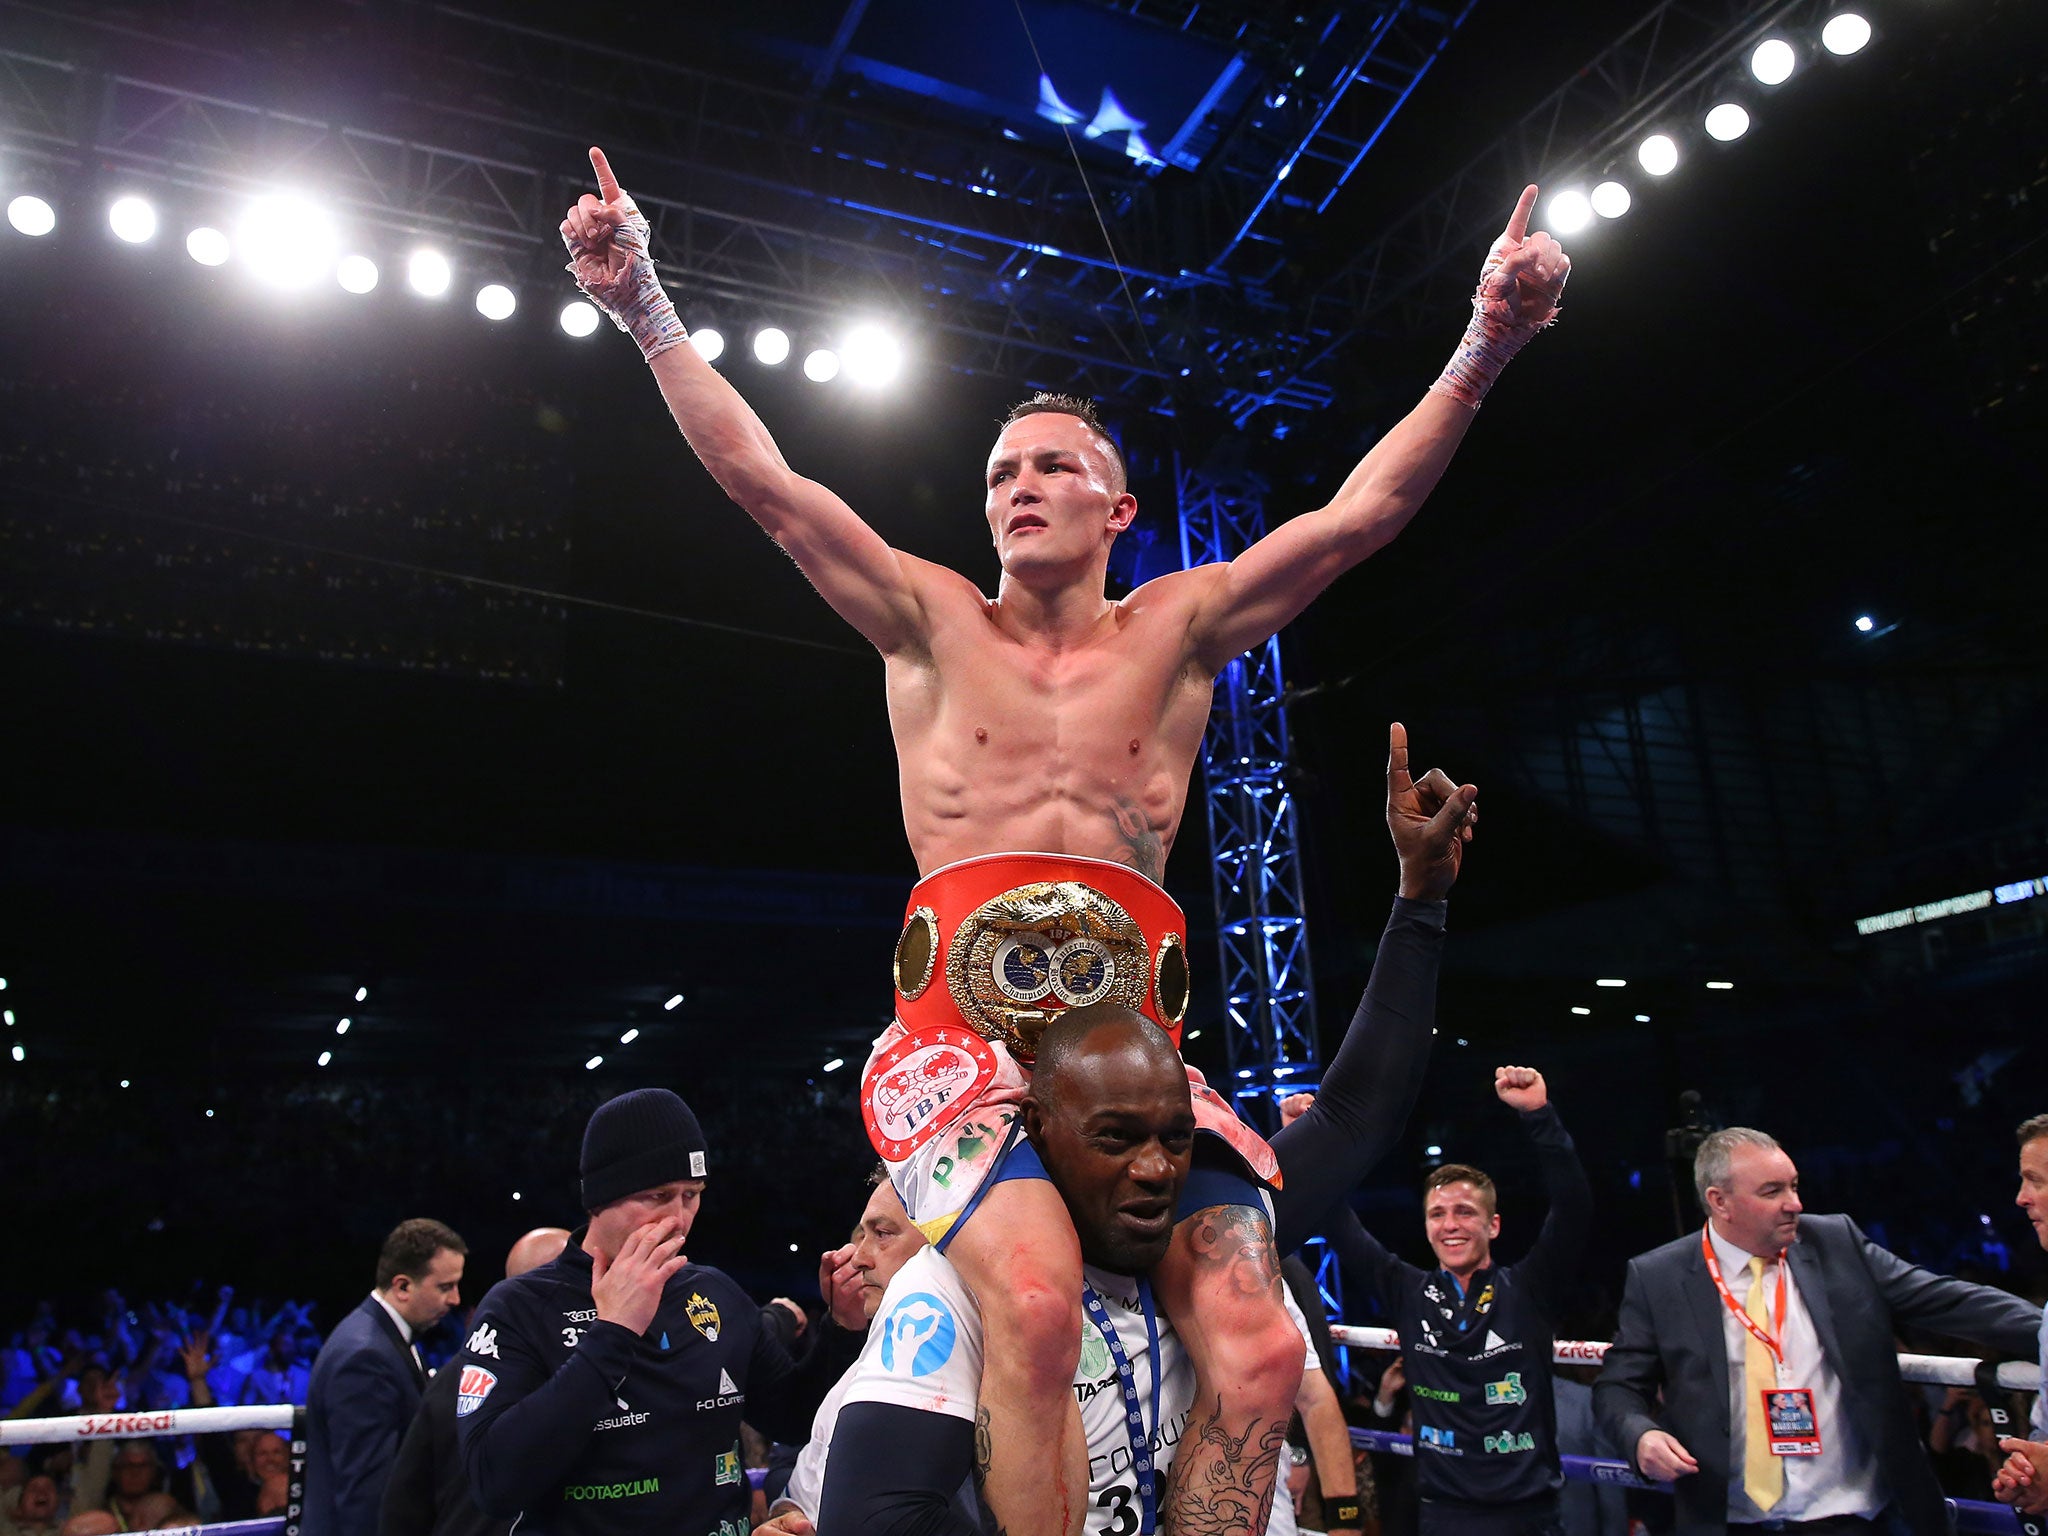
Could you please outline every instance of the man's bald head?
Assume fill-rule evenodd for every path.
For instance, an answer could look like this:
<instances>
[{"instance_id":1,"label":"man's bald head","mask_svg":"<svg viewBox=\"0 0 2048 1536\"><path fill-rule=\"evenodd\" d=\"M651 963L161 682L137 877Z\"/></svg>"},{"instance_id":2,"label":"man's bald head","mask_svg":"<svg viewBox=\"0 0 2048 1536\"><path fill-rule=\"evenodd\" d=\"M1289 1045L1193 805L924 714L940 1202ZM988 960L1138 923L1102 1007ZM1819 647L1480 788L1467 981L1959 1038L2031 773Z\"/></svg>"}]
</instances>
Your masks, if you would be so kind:
<instances>
[{"instance_id":1,"label":"man's bald head","mask_svg":"<svg viewBox=\"0 0 2048 1536\"><path fill-rule=\"evenodd\" d=\"M512 1278L552 1261L565 1250L571 1233L559 1227L541 1227L529 1231L516 1242L508 1253L505 1265L505 1278Z\"/></svg>"},{"instance_id":2,"label":"man's bald head","mask_svg":"<svg viewBox=\"0 0 2048 1536\"><path fill-rule=\"evenodd\" d=\"M1032 1094L1040 1099L1068 1092L1077 1078L1092 1072L1101 1059L1112 1053L1128 1053L1133 1061L1148 1061L1162 1077L1185 1081L1185 1072L1173 1041L1160 1026L1133 1010L1115 1003L1097 1003L1065 1010L1048 1025L1037 1046L1032 1069Z\"/></svg>"}]
</instances>

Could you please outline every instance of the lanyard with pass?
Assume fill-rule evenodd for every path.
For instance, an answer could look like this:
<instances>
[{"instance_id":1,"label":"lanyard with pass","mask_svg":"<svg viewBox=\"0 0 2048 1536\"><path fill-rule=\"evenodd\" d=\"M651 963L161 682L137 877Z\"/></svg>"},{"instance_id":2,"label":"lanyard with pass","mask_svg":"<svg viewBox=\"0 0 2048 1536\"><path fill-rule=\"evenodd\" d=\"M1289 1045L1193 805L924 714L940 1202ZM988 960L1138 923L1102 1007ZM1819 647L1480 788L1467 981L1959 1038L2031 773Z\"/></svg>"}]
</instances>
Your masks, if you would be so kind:
<instances>
[{"instance_id":1,"label":"lanyard with pass","mask_svg":"<svg viewBox=\"0 0 2048 1536\"><path fill-rule=\"evenodd\" d=\"M1773 1311L1776 1318L1769 1333L1759 1327L1742 1305L1735 1300L1726 1283L1709 1235L1709 1227L1702 1226L1702 1248L1709 1274L1724 1304L1748 1332L1769 1350L1775 1363L1777 1375L1782 1383L1788 1375L1783 1346L1787 1312L1786 1289L1787 1253L1781 1249L1774 1260L1777 1270L1775 1305L1766 1309L1766 1321L1770 1323Z\"/></svg>"},{"instance_id":2,"label":"lanyard with pass","mask_svg":"<svg viewBox=\"0 0 2048 1536\"><path fill-rule=\"evenodd\" d=\"M1137 1536L1153 1536L1157 1523L1157 1489L1150 1442L1134 1374L1127 1353L1099 1293L1084 1280L1083 1291L1084 1309L1110 1351L1121 1389L1140 1506L1140 1523ZM1158 1425L1161 1365L1157 1318L1148 1281L1138 1276L1138 1301L1147 1326L1148 1361L1151 1371L1152 1421Z\"/></svg>"}]
</instances>

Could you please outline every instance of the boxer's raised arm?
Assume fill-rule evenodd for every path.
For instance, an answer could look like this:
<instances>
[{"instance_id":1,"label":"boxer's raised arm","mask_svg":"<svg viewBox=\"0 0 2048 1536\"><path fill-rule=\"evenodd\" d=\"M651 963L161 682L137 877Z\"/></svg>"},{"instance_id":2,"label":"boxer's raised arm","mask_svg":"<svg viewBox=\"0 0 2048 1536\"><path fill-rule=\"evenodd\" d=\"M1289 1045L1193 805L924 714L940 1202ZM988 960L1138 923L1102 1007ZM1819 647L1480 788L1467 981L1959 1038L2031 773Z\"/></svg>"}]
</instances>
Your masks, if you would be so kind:
<instances>
[{"instance_id":1,"label":"boxer's raised arm","mask_svg":"<svg viewBox=\"0 0 2048 1536\"><path fill-rule=\"evenodd\" d=\"M909 558L896 552L835 493L789 468L764 423L733 386L692 348L648 254L648 223L618 183L600 149L590 150L600 195L584 194L560 227L579 288L639 344L674 419L697 456L723 490L787 552L835 611L887 655L915 646L923 639L923 612Z\"/></svg>"},{"instance_id":2,"label":"boxer's raised arm","mask_svg":"<svg viewBox=\"0 0 2048 1536\"><path fill-rule=\"evenodd\" d=\"M1526 187L1502 235L1487 254L1466 334L1442 375L1416 407L1357 463L1328 505L1282 524L1236 559L1217 568L1190 625L1190 649L1211 673L1284 627L1336 578L1394 540L1442 477L1484 395L1508 359L1552 320L1571 264L1552 237L1527 228L1538 190Z\"/></svg>"}]
</instances>

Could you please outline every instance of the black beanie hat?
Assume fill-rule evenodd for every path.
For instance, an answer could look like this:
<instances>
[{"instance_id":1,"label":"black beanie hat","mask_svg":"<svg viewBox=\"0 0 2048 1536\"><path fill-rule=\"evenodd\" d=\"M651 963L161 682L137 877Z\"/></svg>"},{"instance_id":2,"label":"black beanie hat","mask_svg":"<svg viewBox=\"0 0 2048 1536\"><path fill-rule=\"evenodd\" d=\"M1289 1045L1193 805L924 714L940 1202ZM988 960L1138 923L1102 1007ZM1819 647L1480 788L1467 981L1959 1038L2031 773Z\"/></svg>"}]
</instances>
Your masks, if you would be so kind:
<instances>
[{"instance_id":1,"label":"black beanie hat","mask_svg":"<svg viewBox=\"0 0 2048 1536\"><path fill-rule=\"evenodd\" d=\"M593 1212L623 1197L673 1181L706 1177L706 1142L697 1118L679 1096L663 1088L643 1088L622 1094L601 1105L590 1117L583 1140L579 1167L584 1209Z\"/></svg>"}]
</instances>

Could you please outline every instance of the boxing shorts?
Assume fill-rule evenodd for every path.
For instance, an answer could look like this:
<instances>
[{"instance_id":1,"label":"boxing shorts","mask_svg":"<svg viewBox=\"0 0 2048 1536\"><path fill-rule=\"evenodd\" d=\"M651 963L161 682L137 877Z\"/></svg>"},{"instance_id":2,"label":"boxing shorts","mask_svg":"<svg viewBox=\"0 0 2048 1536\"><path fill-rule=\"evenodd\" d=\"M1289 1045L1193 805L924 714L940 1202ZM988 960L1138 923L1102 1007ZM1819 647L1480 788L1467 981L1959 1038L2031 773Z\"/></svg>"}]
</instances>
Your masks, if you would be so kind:
<instances>
[{"instance_id":1,"label":"boxing shorts","mask_svg":"<svg viewBox=\"0 0 2048 1536\"><path fill-rule=\"evenodd\" d=\"M1178 1049L1190 993L1185 917L1167 892L1128 866L1080 856L1020 852L976 857L935 870L913 888L894 959L895 1019L875 1042L862 1081L862 1112L868 1133L913 1221L941 1249L1001 1175L1000 1167L1022 1133L1018 1109L1028 1090L1030 1062L1046 1026L1065 1008L1108 1002L1132 1009L1164 1028ZM1272 1149L1191 1066L1187 1071L1198 1130L1219 1136L1257 1182L1277 1187L1279 1169Z\"/></svg>"}]
</instances>

